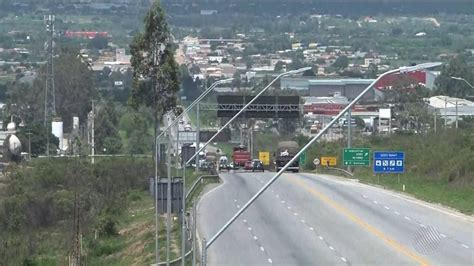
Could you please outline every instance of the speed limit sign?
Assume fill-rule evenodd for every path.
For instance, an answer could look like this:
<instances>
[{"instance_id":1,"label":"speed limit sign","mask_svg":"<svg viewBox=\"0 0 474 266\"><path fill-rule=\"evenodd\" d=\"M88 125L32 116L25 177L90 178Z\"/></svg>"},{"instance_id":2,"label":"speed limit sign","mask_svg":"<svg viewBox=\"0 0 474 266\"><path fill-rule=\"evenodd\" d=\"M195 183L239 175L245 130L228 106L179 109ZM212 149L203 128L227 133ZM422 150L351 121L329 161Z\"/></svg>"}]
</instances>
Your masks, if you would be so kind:
<instances>
[{"instance_id":1,"label":"speed limit sign","mask_svg":"<svg viewBox=\"0 0 474 266\"><path fill-rule=\"evenodd\" d=\"M317 158L313 160L313 164L316 166L318 166L320 164L320 160Z\"/></svg>"}]
</instances>

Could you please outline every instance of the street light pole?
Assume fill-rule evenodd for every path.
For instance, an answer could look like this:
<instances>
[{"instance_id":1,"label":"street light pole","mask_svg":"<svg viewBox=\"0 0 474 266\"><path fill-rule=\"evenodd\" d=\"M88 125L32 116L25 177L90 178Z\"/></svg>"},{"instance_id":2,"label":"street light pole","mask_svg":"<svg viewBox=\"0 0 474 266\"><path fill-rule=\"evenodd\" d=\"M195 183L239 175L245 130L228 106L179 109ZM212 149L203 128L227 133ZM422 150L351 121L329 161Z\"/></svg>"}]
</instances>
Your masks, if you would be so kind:
<instances>
[{"instance_id":1,"label":"street light pole","mask_svg":"<svg viewBox=\"0 0 474 266\"><path fill-rule=\"evenodd\" d=\"M454 79L455 80L464 81L467 85L473 89L474 89L474 86L467 81L466 79L459 77L451 76L450 78Z\"/></svg>"},{"instance_id":2,"label":"street light pole","mask_svg":"<svg viewBox=\"0 0 474 266\"><path fill-rule=\"evenodd\" d=\"M299 156L304 152L323 134L337 121L370 90L379 80L388 75L396 73L405 73L433 67L441 65L441 63L427 63L409 67L403 67L393 70L385 72L374 81L348 105L330 122L297 153L285 166L262 187L249 201L242 206L232 218L213 236L209 240L203 250L205 252L215 241L237 218L279 177L294 161L298 160ZM203 257L205 257L204 253Z\"/></svg>"},{"instance_id":3,"label":"street light pole","mask_svg":"<svg viewBox=\"0 0 474 266\"><path fill-rule=\"evenodd\" d=\"M155 164L154 168L155 172L155 176L154 189L155 195L154 199L155 203L155 247L156 265L158 265L160 260L159 255L159 245L158 241L159 225L158 200L158 163L159 159L158 159L161 154L159 153L160 147L160 143L159 141L162 136L186 114L199 102L213 90L217 85L226 83L232 81L232 77L231 79L220 80L215 82L208 88L192 103L178 116L155 138ZM183 182L183 188L184 186L184 180Z\"/></svg>"}]
</instances>

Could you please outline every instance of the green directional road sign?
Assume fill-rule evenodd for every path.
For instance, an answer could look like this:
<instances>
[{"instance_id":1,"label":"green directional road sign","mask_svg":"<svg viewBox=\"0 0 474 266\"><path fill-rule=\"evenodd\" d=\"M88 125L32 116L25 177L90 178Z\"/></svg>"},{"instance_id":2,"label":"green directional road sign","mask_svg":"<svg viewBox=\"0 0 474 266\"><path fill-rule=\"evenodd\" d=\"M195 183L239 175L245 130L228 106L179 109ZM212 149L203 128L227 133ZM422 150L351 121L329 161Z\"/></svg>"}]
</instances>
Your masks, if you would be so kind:
<instances>
[{"instance_id":1,"label":"green directional road sign","mask_svg":"<svg viewBox=\"0 0 474 266\"><path fill-rule=\"evenodd\" d=\"M369 148L344 148L343 155L343 161L344 165L349 166L368 166L370 165Z\"/></svg>"},{"instance_id":2,"label":"green directional road sign","mask_svg":"<svg viewBox=\"0 0 474 266\"><path fill-rule=\"evenodd\" d=\"M304 152L300 155L299 160L299 165L304 165L306 162L306 152Z\"/></svg>"}]
</instances>

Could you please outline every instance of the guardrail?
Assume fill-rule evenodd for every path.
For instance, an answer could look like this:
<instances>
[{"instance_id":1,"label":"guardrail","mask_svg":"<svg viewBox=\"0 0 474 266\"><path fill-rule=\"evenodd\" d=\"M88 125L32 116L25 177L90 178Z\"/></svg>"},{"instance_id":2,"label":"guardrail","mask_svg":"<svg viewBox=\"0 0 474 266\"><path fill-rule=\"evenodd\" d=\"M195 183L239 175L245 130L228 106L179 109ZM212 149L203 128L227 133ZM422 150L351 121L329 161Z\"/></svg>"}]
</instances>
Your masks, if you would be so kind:
<instances>
[{"instance_id":1,"label":"guardrail","mask_svg":"<svg viewBox=\"0 0 474 266\"><path fill-rule=\"evenodd\" d=\"M179 257L169 262L169 264L173 265L174 264L178 262L180 262L181 258L182 257ZM188 251L185 255L185 257L187 257L192 253L192 249ZM167 262L159 262L158 265L167 265ZM150 264L150 266L155 266L158 264Z\"/></svg>"},{"instance_id":2,"label":"guardrail","mask_svg":"<svg viewBox=\"0 0 474 266\"><path fill-rule=\"evenodd\" d=\"M201 175L203 176L199 176L192 185L189 190L186 194L185 199L189 199L188 198L200 182L205 178L218 177L218 175Z\"/></svg>"},{"instance_id":3,"label":"guardrail","mask_svg":"<svg viewBox=\"0 0 474 266\"><path fill-rule=\"evenodd\" d=\"M326 167L322 169L324 169L331 170L344 173L345 174L351 177L354 177L354 174L346 170L341 168L331 167Z\"/></svg>"}]
</instances>

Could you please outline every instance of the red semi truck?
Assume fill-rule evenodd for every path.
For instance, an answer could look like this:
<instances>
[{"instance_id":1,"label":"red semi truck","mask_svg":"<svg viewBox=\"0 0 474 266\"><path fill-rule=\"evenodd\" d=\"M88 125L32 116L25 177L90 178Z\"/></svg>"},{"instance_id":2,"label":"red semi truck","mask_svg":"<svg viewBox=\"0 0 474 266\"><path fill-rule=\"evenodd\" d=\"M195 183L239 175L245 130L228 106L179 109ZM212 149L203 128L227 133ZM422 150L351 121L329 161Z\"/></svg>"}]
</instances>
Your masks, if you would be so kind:
<instances>
[{"instance_id":1,"label":"red semi truck","mask_svg":"<svg viewBox=\"0 0 474 266\"><path fill-rule=\"evenodd\" d=\"M235 168L239 167L243 167L247 161L251 160L251 156L250 154L244 146L233 147L233 153L232 157L234 166Z\"/></svg>"}]
</instances>

